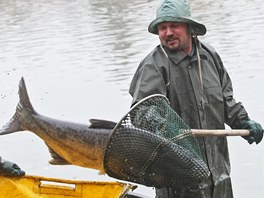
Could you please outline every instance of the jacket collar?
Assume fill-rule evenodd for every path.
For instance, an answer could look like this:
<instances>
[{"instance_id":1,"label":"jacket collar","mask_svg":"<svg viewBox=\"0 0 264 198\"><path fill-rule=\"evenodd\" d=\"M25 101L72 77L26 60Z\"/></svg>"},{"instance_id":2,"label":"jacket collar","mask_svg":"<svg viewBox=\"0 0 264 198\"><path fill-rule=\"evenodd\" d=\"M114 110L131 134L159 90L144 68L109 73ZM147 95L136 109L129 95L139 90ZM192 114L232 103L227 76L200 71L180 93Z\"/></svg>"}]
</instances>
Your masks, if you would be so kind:
<instances>
[{"instance_id":1,"label":"jacket collar","mask_svg":"<svg viewBox=\"0 0 264 198\"><path fill-rule=\"evenodd\" d=\"M187 59L187 58L192 62L197 60L196 50L193 52L195 52L193 56L187 55L185 52L181 51L176 52L174 51L169 50L165 48L164 49L161 45L159 46L162 50L162 51L164 50L166 54L165 54L173 63L177 65L178 64L185 59ZM198 46L194 46L199 48L198 49L200 54L201 59L208 59L208 57L206 51L202 48L201 43L202 42L198 42Z\"/></svg>"}]
</instances>

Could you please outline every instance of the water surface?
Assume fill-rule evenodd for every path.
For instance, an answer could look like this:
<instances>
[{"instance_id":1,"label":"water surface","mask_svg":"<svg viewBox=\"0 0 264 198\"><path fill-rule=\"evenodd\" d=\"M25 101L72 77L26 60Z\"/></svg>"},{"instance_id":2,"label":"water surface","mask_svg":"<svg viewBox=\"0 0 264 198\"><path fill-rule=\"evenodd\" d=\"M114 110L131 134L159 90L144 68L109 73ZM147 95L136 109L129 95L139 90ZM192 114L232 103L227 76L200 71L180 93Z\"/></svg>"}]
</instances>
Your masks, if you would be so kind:
<instances>
[{"instance_id":1,"label":"water surface","mask_svg":"<svg viewBox=\"0 0 264 198\"><path fill-rule=\"evenodd\" d=\"M159 1L147 0L99 0L95 1L83 0L71 0L67 1L59 0L48 1L42 0L1 0L0 6L0 125L4 124L13 115L18 99L17 92L19 79L24 76L33 105L38 112L55 118L84 123L88 123L89 118L101 118L117 121L128 111L131 99L128 93L129 83L139 63L158 43L158 37L147 32L148 23L155 17L155 11ZM261 63L264 52L263 36L264 32L264 3L260 0L242 0L238 1L226 0L217 1L209 0L192 0L191 5L194 17L207 26L208 31L206 35L200 39L209 43L218 51L233 80L234 91L236 100L243 102L251 118L263 124L264 101L263 84L264 69ZM105 181L116 181L106 176L97 176L97 171L73 166L57 167L48 164L49 154L45 144L37 137L30 133L17 133L7 136L1 136L0 141L1 155L5 158L16 162L29 174L63 178ZM239 137L231 137L229 141L230 155L232 166L232 178L235 197L244 198L250 197L262 198L264 191L264 169L263 142L258 145L250 145L243 139ZM154 197L153 189L140 186L135 192Z\"/></svg>"}]
</instances>

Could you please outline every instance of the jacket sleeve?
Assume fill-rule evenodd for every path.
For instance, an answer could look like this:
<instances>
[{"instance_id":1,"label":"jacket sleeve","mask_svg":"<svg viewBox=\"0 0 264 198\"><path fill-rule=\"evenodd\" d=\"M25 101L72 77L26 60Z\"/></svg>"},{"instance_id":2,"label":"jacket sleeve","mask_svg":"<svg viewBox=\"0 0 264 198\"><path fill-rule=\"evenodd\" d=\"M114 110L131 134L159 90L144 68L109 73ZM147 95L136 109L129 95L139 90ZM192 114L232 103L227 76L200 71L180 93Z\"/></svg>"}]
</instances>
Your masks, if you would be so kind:
<instances>
[{"instance_id":1,"label":"jacket sleeve","mask_svg":"<svg viewBox=\"0 0 264 198\"><path fill-rule=\"evenodd\" d=\"M166 88L164 80L162 75L157 66L153 60L154 59L150 56L149 56L143 60L138 67L131 82L129 92L133 98L132 105L139 101L140 100L150 95L155 94L161 94L166 95Z\"/></svg>"},{"instance_id":2,"label":"jacket sleeve","mask_svg":"<svg viewBox=\"0 0 264 198\"><path fill-rule=\"evenodd\" d=\"M219 75L221 81L224 104L225 118L225 123L229 125L232 128L241 128L241 121L247 119L248 115L244 107L241 102L236 102L236 101L233 96L233 92L232 83L228 73L224 67L221 59L219 55L215 52L215 56L217 67L218 67Z\"/></svg>"}]
</instances>

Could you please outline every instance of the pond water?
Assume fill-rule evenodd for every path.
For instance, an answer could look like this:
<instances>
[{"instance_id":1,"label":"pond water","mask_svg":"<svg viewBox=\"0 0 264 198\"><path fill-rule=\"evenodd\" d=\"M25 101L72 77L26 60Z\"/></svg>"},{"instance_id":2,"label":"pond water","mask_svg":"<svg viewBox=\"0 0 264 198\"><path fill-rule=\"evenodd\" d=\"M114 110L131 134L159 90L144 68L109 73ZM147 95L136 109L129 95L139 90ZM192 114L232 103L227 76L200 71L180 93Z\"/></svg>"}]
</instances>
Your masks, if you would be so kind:
<instances>
[{"instance_id":1,"label":"pond water","mask_svg":"<svg viewBox=\"0 0 264 198\"><path fill-rule=\"evenodd\" d=\"M13 115L18 99L18 82L22 75L25 79L30 98L36 110L41 114L60 119L83 123L88 123L89 118L99 118L117 121L129 110L131 99L128 93L129 83L140 61L159 43L158 37L147 32L148 23L155 17L155 11L160 1L148 0L99 0L95 1L85 0L55 0L51 1L39 0L0 0L0 126L4 125ZM220 54L233 82L235 97L238 101L242 101L252 119L264 124L264 102L263 84L264 69L261 63L264 52L264 5L262 0L240 0L239 2L230 0L191 0L192 16L206 25L208 30L207 34L199 39L212 44ZM116 181L104 175L97 175L98 171L72 166L54 166L47 164L50 158L47 148L41 139L31 133L23 132L0 137L0 154L4 158L18 163L28 174L71 179L78 179L102 181ZM235 197L244 198L252 197L257 198L262 198L264 194L264 168L263 141L258 145L250 145L243 139L239 137L228 138L232 168L231 172ZM140 185L134 192L154 198L154 190Z\"/></svg>"}]
</instances>

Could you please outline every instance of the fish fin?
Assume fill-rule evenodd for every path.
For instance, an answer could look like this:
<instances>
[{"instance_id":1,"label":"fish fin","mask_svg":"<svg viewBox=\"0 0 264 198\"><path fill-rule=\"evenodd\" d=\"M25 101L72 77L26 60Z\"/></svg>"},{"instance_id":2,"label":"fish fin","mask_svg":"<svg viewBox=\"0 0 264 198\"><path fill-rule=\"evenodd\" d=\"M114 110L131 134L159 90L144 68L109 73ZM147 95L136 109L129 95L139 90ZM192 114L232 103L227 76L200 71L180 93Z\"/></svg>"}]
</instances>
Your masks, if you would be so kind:
<instances>
[{"instance_id":1,"label":"fish fin","mask_svg":"<svg viewBox=\"0 0 264 198\"><path fill-rule=\"evenodd\" d=\"M23 108L27 108L27 110L34 114L36 114L36 113L30 101L27 90L25 83L24 78L22 77L19 83L19 92L18 90L20 100L19 101L18 105L17 106L17 111L23 109Z\"/></svg>"},{"instance_id":2,"label":"fish fin","mask_svg":"<svg viewBox=\"0 0 264 198\"><path fill-rule=\"evenodd\" d=\"M9 121L9 122L5 124L2 128L1 130L0 128L0 135L4 135L12 133L19 131L21 131L19 123L17 122L16 115L14 115Z\"/></svg>"},{"instance_id":3,"label":"fish fin","mask_svg":"<svg viewBox=\"0 0 264 198\"><path fill-rule=\"evenodd\" d=\"M69 163L62 158L54 158L50 160L49 159L49 163L53 165L70 165L70 163Z\"/></svg>"},{"instance_id":4,"label":"fish fin","mask_svg":"<svg viewBox=\"0 0 264 198\"><path fill-rule=\"evenodd\" d=\"M116 125L117 123L112 121L97 119L91 119L89 120L91 124L90 124L89 128L94 128L113 129Z\"/></svg>"},{"instance_id":5,"label":"fish fin","mask_svg":"<svg viewBox=\"0 0 264 198\"><path fill-rule=\"evenodd\" d=\"M70 165L70 163L63 158L58 154L51 148L48 146L48 148L52 158L49 162L50 164L55 165Z\"/></svg>"},{"instance_id":6,"label":"fish fin","mask_svg":"<svg viewBox=\"0 0 264 198\"><path fill-rule=\"evenodd\" d=\"M99 170L98 175L104 175L107 174L103 171L100 171Z\"/></svg>"},{"instance_id":7,"label":"fish fin","mask_svg":"<svg viewBox=\"0 0 264 198\"><path fill-rule=\"evenodd\" d=\"M8 123L4 125L2 129L0 129L0 135L3 135L12 133L16 132L21 131L23 130L20 124L19 118L22 110L23 112L24 110L29 111L33 114L37 114L36 113L31 104L27 91L25 83L24 78L22 77L19 84L19 102L16 108L16 111L12 118L10 119Z\"/></svg>"}]
</instances>

